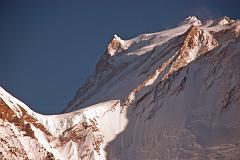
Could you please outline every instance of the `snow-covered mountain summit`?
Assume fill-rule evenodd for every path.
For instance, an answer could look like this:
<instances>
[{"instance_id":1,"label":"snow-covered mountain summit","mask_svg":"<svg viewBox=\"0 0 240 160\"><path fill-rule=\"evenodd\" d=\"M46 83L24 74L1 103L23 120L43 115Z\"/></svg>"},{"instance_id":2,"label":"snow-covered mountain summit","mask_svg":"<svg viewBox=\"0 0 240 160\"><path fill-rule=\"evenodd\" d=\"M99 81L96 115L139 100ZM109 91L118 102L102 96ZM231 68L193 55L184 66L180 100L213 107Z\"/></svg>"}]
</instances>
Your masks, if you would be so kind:
<instances>
[{"instance_id":1,"label":"snow-covered mountain summit","mask_svg":"<svg viewBox=\"0 0 240 160\"><path fill-rule=\"evenodd\" d=\"M181 25L200 25L203 23L195 16L191 16L187 17L184 21L179 24Z\"/></svg>"},{"instance_id":2,"label":"snow-covered mountain summit","mask_svg":"<svg viewBox=\"0 0 240 160\"><path fill-rule=\"evenodd\" d=\"M61 115L44 116L34 112L28 107L1 88L0 89L0 158L11 159L83 159L87 160L91 159L132 160L161 159L166 160L177 159L181 160L194 159L221 159L238 160L240 156L240 91L240 21L224 17L220 19L202 22L193 16L184 20L180 25L175 28L155 33L143 34L129 40L123 40L119 36L114 35L96 66L96 70L79 90Z\"/></svg>"}]
</instances>

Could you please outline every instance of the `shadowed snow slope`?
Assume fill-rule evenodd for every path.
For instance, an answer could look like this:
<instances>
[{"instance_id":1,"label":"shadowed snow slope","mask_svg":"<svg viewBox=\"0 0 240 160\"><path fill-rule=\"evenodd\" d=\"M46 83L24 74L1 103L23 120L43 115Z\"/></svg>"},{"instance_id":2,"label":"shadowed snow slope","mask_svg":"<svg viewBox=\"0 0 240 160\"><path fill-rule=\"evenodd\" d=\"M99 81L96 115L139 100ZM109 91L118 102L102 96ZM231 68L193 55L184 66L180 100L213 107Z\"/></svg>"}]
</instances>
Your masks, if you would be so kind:
<instances>
[{"instance_id":1,"label":"shadowed snow slope","mask_svg":"<svg viewBox=\"0 0 240 160\"><path fill-rule=\"evenodd\" d=\"M155 159L168 160L176 159L181 160L208 160L217 159L238 160L240 156L240 63L240 21L224 17L218 20L211 20L203 23L193 16L183 21L178 27L157 33L143 34L129 40L124 40L115 35L109 43L105 52L96 66L96 70L81 88L77 91L76 95L63 112L65 114L45 116L34 112L21 102L0 88L0 158L11 159L51 159L76 160L80 159L87 160L151 160Z\"/></svg>"}]
</instances>

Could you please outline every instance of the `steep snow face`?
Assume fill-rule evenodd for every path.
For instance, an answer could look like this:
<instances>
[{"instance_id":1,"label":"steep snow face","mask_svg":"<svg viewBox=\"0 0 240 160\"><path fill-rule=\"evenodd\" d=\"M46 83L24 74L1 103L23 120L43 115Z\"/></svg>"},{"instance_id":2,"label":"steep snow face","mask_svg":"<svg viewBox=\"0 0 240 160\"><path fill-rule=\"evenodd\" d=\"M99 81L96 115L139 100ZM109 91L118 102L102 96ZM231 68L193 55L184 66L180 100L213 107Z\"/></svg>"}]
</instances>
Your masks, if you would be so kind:
<instances>
[{"instance_id":1,"label":"steep snow face","mask_svg":"<svg viewBox=\"0 0 240 160\"><path fill-rule=\"evenodd\" d=\"M231 20L231 23L220 24L213 20L202 24L194 17L189 17L178 27L165 31L140 35L130 40L123 40L115 35L110 42L104 54L97 65L94 73L78 91L75 97L65 110L66 114L46 116L35 113L24 104L0 88L0 158L11 159L64 159L102 160L109 159L113 160L152 159L177 159L181 160L192 159L221 159L238 160L240 156L240 91L240 46L240 22Z\"/></svg>"},{"instance_id":2,"label":"steep snow face","mask_svg":"<svg viewBox=\"0 0 240 160\"><path fill-rule=\"evenodd\" d=\"M239 120L238 116L239 96L237 92L239 84L239 74L236 73L239 68L239 22L235 21L231 23L223 25L219 24L213 26L211 20L203 25L191 25L187 22L176 28L166 31L155 33L141 35L133 39L126 41L129 45L127 49L110 58L100 61L100 63L107 63L111 66L98 71L98 65L94 75L87 80L87 85L80 88L75 98L66 109L65 111L75 110L93 103L115 99L120 100L121 114L127 117L120 123L127 122L126 127L122 133L117 132L117 137L106 145L105 149L109 159L215 159L219 156L225 159L237 159L240 153L239 148ZM228 137L227 132L231 132L232 136ZM110 126L114 125L118 128L119 126L114 123ZM234 98L228 98L234 95Z\"/></svg>"},{"instance_id":3,"label":"steep snow face","mask_svg":"<svg viewBox=\"0 0 240 160\"><path fill-rule=\"evenodd\" d=\"M172 71L176 70L186 65L199 56L212 49L217 46L217 42L207 30L193 25L187 25L185 24L173 29L161 32L149 34L144 34L127 41L121 42L121 44L125 44L125 49L120 49L119 53L112 56L108 56L112 50L109 50L109 45L112 46L113 41L117 40L112 40L108 46L107 52L103 55L96 67L96 71L95 72L78 91L74 99L70 102L68 107L63 111L66 112L71 111L101 102L116 99L123 99L139 85L148 79L147 81L154 81L154 77L149 79L149 75L155 74L155 79L159 74L160 72L156 70L164 63L171 63ZM156 58L158 60L151 60ZM117 91L121 90L121 92Z\"/></svg>"},{"instance_id":4,"label":"steep snow face","mask_svg":"<svg viewBox=\"0 0 240 160\"><path fill-rule=\"evenodd\" d=\"M67 160L69 159L74 160L83 159L87 160L92 159L105 160L107 155L105 148L106 144L114 139L117 135L119 133L123 132L127 125L127 121L125 114L121 114L122 110L119 100L114 100L94 105L82 110L66 114L60 115L45 116L33 112L24 104L9 94L4 89L0 88L0 146L0 156L4 159L12 159L16 160L23 159L30 159L49 160L56 159Z\"/></svg>"},{"instance_id":5,"label":"steep snow face","mask_svg":"<svg viewBox=\"0 0 240 160\"><path fill-rule=\"evenodd\" d=\"M183 68L174 72L166 79L156 80L146 92L143 87L134 100L128 107L127 112L128 125L126 129L106 147L111 159L200 159L217 159L220 157L223 159L238 159L240 154L240 120L239 115L240 95L238 91L240 88L240 74L237 73L240 68L240 47L239 49L240 41L239 37L228 44L221 44L206 55L200 57Z\"/></svg>"}]
</instances>

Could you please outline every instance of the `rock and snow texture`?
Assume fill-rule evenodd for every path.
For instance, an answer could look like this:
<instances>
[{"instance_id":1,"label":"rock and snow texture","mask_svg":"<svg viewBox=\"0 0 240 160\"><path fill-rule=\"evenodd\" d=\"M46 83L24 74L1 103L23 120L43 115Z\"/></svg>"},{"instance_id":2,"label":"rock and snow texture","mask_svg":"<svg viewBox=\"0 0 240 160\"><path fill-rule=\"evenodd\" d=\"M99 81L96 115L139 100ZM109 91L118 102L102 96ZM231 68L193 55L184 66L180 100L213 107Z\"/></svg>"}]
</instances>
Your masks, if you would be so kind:
<instances>
[{"instance_id":1,"label":"rock and snow texture","mask_svg":"<svg viewBox=\"0 0 240 160\"><path fill-rule=\"evenodd\" d=\"M182 25L190 25L188 24L193 25L200 25L203 23L201 21L197 19L198 18L194 16L191 16L187 17L184 21L179 24Z\"/></svg>"},{"instance_id":2,"label":"rock and snow texture","mask_svg":"<svg viewBox=\"0 0 240 160\"><path fill-rule=\"evenodd\" d=\"M63 112L70 112L60 115L44 116L31 111L27 106L13 97L1 88L0 92L0 158L11 159L68 159L75 160L79 159L90 160L136 160L157 159L170 160L174 159L183 160L212 160L217 159L238 160L240 156L240 46L240 21L224 17L218 20L213 20L203 23L195 17L191 16L184 20L178 27L157 33L143 34L129 40L123 40L115 34L107 47L106 51L96 66L95 72L78 91L76 95Z\"/></svg>"}]
</instances>

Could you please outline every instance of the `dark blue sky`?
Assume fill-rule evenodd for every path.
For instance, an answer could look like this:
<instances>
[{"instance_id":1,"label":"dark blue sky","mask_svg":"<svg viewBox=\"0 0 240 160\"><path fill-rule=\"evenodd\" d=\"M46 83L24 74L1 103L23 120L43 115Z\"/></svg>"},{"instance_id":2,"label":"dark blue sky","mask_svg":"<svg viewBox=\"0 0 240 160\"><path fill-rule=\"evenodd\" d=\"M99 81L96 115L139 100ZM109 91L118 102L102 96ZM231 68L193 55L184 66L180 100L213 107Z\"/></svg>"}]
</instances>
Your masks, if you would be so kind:
<instances>
[{"instance_id":1,"label":"dark blue sky","mask_svg":"<svg viewBox=\"0 0 240 160\"><path fill-rule=\"evenodd\" d=\"M202 19L214 18L226 15L232 18L239 18L240 14L240 2L237 0L170 0L165 1L161 0L120 0L116 1L110 0L106 1L102 0L74 1L67 0L63 1L57 0L26 0L22 1L6 0L0 0L0 85L12 94L38 112L46 114L60 113L87 77L87 76L93 72L96 63L105 50L105 48L112 35L116 33L124 39L128 39L143 33L159 31L174 26L190 15L195 15Z\"/></svg>"}]
</instances>

